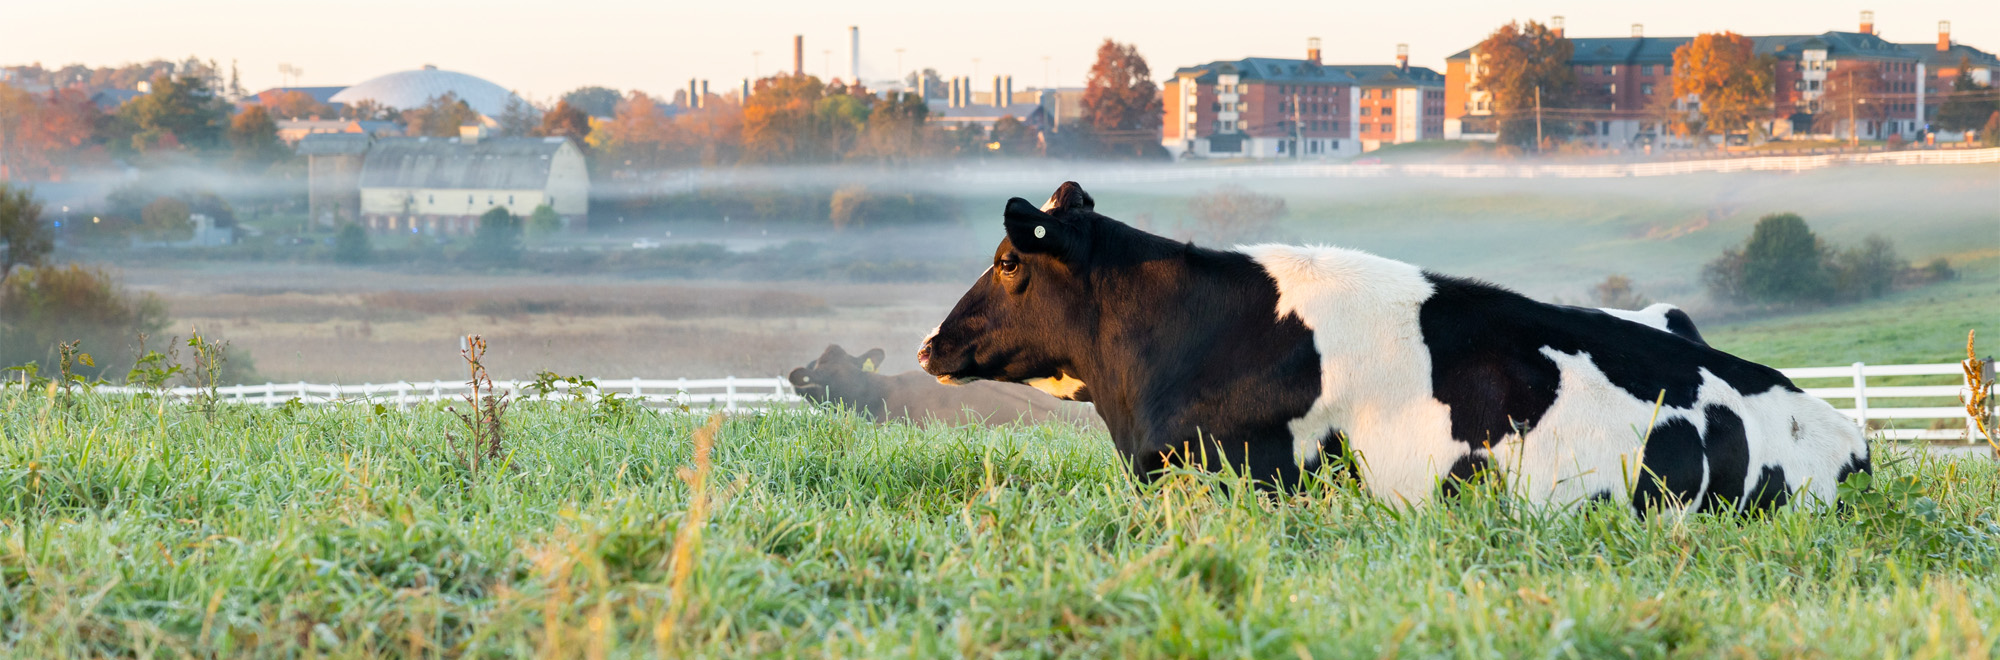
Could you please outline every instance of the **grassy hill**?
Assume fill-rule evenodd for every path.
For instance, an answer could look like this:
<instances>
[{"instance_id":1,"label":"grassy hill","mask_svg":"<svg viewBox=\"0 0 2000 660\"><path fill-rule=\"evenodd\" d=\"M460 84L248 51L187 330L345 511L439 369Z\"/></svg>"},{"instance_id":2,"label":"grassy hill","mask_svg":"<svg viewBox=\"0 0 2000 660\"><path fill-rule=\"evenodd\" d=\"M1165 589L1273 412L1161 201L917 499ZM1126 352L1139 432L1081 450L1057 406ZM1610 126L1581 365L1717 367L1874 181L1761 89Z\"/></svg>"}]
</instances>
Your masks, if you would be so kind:
<instances>
[{"instance_id":1,"label":"grassy hill","mask_svg":"<svg viewBox=\"0 0 2000 660\"><path fill-rule=\"evenodd\" d=\"M17 387L0 394L0 652L16 657L152 656L607 656L1463 657L1634 656L1988 657L1998 650L1988 614L2000 607L2000 527L1991 522L2000 476L1994 461L1894 462L1885 473L1912 481L1838 515L1786 510L1769 519L1638 517L1619 507L1539 514L1477 491L1459 503L1411 512L1391 511L1332 478L1290 499L1269 499L1228 480L1182 477L1144 488L1125 479L1104 437L1053 427L988 430L873 426L847 416L787 413L733 419L719 429L705 489L690 488L699 418L519 404L508 417L504 460L472 470L450 414L439 409L223 409L214 420L159 401L24 393Z\"/></svg>"}]
</instances>

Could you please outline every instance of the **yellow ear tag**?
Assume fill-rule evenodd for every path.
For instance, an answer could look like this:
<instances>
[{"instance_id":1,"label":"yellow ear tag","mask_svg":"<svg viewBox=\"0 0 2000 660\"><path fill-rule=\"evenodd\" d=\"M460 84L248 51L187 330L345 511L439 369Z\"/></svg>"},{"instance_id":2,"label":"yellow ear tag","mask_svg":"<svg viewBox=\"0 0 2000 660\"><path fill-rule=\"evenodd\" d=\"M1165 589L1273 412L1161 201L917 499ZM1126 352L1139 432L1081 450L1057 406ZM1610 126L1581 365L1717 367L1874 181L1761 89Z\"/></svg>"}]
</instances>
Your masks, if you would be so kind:
<instances>
[{"instance_id":1,"label":"yellow ear tag","mask_svg":"<svg viewBox=\"0 0 2000 660\"><path fill-rule=\"evenodd\" d=\"M877 366L872 359L863 361L862 369L866 372L876 372L878 367Z\"/></svg>"},{"instance_id":2,"label":"yellow ear tag","mask_svg":"<svg viewBox=\"0 0 2000 660\"><path fill-rule=\"evenodd\" d=\"M1046 234L1046 230L1044 226L1038 225L1034 230L1034 236L1037 238L1044 238Z\"/></svg>"}]
</instances>

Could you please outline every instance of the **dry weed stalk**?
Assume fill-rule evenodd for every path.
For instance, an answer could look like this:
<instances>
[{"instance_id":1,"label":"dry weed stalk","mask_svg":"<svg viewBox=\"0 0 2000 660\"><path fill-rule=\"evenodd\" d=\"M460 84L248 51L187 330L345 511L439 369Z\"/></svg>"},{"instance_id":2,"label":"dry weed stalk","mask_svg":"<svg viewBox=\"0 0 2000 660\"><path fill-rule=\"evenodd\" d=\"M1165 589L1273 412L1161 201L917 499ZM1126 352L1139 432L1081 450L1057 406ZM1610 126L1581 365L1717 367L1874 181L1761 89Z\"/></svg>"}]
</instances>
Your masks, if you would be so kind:
<instances>
[{"instance_id":1,"label":"dry weed stalk","mask_svg":"<svg viewBox=\"0 0 2000 660\"><path fill-rule=\"evenodd\" d=\"M692 469L683 466L677 472L678 476L689 485L690 493L687 515L677 531L672 554L672 571L670 579L670 600L665 614L655 628L655 641L659 657L672 657L672 645L680 620L689 612L689 583L708 513L709 499L707 484L712 465L710 454L724 419L723 413L715 413L705 425L694 433L694 465Z\"/></svg>"},{"instance_id":2,"label":"dry weed stalk","mask_svg":"<svg viewBox=\"0 0 2000 660\"><path fill-rule=\"evenodd\" d=\"M1962 399L1970 423L1967 430L1970 435L1975 429L1984 436L1989 446L2000 453L2000 444L1996 444L1988 412L1990 391L1994 385L1987 378L1987 362L1977 357L1974 342L1976 330L1969 330L1966 347L1967 358L1961 363L1968 389Z\"/></svg>"},{"instance_id":3,"label":"dry weed stalk","mask_svg":"<svg viewBox=\"0 0 2000 660\"><path fill-rule=\"evenodd\" d=\"M507 392L497 389L481 360L488 346L480 335L461 336L461 355L469 367L469 391L465 398L471 409L469 414L447 408L465 424L472 440L472 450L463 456L472 471L477 472L483 463L498 460L502 457L503 437L503 416L508 405Z\"/></svg>"}]
</instances>

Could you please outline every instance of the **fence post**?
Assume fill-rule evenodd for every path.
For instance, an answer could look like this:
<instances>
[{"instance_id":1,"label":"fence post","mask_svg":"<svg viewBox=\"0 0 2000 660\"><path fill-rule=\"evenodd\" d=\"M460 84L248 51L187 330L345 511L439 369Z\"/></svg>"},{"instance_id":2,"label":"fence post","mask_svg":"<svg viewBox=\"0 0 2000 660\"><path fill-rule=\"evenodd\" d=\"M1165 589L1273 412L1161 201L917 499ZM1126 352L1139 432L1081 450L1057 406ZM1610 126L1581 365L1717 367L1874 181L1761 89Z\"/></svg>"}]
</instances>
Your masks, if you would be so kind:
<instances>
[{"instance_id":1,"label":"fence post","mask_svg":"<svg viewBox=\"0 0 2000 660\"><path fill-rule=\"evenodd\" d=\"M400 380L397 385L397 404L398 410L407 410L410 384Z\"/></svg>"},{"instance_id":2,"label":"fence post","mask_svg":"<svg viewBox=\"0 0 2000 660\"><path fill-rule=\"evenodd\" d=\"M1859 422L1864 432L1868 429L1868 404L1867 400L1865 366L1863 362L1856 362L1852 364L1854 369L1853 384L1855 392L1855 407Z\"/></svg>"},{"instance_id":3,"label":"fence post","mask_svg":"<svg viewBox=\"0 0 2000 660\"><path fill-rule=\"evenodd\" d=\"M267 407L274 407L277 405L276 398L276 385L272 382L267 382L265 386L265 396L264 405Z\"/></svg>"},{"instance_id":4,"label":"fence post","mask_svg":"<svg viewBox=\"0 0 2000 660\"><path fill-rule=\"evenodd\" d=\"M727 376L725 379L725 410L732 411L737 410L736 395L737 391L736 380L734 376Z\"/></svg>"}]
</instances>

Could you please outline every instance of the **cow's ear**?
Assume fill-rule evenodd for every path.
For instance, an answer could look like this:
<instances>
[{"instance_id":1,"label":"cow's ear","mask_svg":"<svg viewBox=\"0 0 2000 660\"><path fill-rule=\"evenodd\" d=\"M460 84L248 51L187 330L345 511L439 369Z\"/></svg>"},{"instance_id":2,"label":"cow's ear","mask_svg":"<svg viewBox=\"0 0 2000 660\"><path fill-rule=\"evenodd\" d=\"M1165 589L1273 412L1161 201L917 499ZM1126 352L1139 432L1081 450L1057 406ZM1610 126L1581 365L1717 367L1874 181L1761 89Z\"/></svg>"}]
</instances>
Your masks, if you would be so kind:
<instances>
[{"instance_id":1,"label":"cow's ear","mask_svg":"<svg viewBox=\"0 0 2000 660\"><path fill-rule=\"evenodd\" d=\"M810 376L805 368L796 368L789 373L788 378L789 382L794 386L802 386L810 383Z\"/></svg>"},{"instance_id":2,"label":"cow's ear","mask_svg":"<svg viewBox=\"0 0 2000 660\"><path fill-rule=\"evenodd\" d=\"M1060 210L1073 209L1090 211L1094 209L1094 199L1074 181L1065 181L1039 209L1052 213Z\"/></svg>"},{"instance_id":3,"label":"cow's ear","mask_svg":"<svg viewBox=\"0 0 2000 660\"><path fill-rule=\"evenodd\" d=\"M878 372L881 364L886 355L885 351L880 348L876 348L864 353L861 357L863 371L873 373Z\"/></svg>"},{"instance_id":4,"label":"cow's ear","mask_svg":"<svg viewBox=\"0 0 2000 660\"><path fill-rule=\"evenodd\" d=\"M1061 221L1051 216L1024 199L1016 197L1009 200L1004 213L1004 228L1015 249L1023 253L1051 255L1059 259L1066 259L1076 255L1079 240L1078 227L1075 223Z\"/></svg>"}]
</instances>

